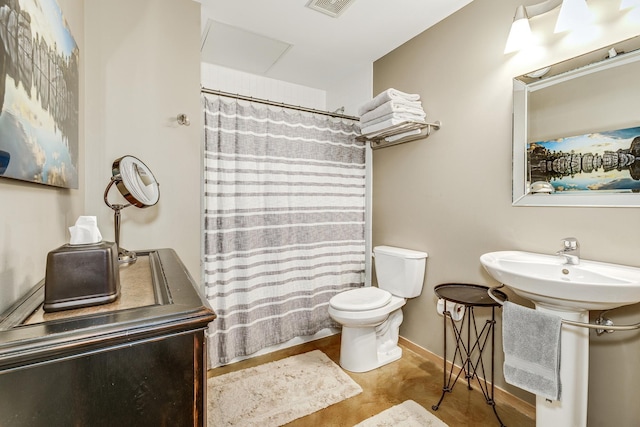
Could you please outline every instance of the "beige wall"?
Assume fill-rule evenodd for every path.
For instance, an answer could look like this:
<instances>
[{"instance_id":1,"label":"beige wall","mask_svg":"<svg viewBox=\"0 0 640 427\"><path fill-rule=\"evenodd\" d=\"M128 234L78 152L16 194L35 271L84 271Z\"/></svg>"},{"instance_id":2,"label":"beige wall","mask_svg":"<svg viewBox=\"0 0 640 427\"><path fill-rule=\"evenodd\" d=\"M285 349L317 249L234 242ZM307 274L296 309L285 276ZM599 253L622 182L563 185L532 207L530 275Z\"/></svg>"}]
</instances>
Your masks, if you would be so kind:
<instances>
[{"instance_id":1,"label":"beige wall","mask_svg":"<svg viewBox=\"0 0 640 427\"><path fill-rule=\"evenodd\" d=\"M80 75L79 186L78 190L69 190L5 179L0 180L0 200L2 200L2 209L0 213L0 313L44 277L47 253L68 241L68 227L74 224L77 216L81 215L85 192L83 163L82 159L85 148L84 129L84 81L83 77L84 61L84 35L83 0L58 0L59 4L70 27L80 51Z\"/></svg>"},{"instance_id":2,"label":"beige wall","mask_svg":"<svg viewBox=\"0 0 640 427\"><path fill-rule=\"evenodd\" d=\"M99 225L105 240L114 240L113 211L103 203L103 192L110 179L112 161L126 153L138 157L148 165L160 183L160 200L156 206L144 209L130 207L122 211L121 245L129 250L170 247L174 248L196 281L200 281L201 143L202 120L200 110L200 3L188 0L93 0L85 2L86 54L86 132L87 138L86 161L86 213L99 217ZM175 116L185 112L191 120L191 126L178 126ZM110 201L121 200L114 187L110 193Z\"/></svg>"},{"instance_id":3,"label":"beige wall","mask_svg":"<svg viewBox=\"0 0 640 427\"><path fill-rule=\"evenodd\" d=\"M392 245L428 251L426 285L421 296L407 303L401 335L438 354L442 354L442 318L436 315L433 286L447 282L495 284L479 264L479 256L485 252L509 249L553 253L559 248L561 238L574 235L581 242L583 258L640 266L637 254L640 229L635 226L640 212L639 208L548 208L511 206L511 141L512 77L638 34L639 23L630 23L617 11L618 3L607 0L590 0L589 5L599 13L600 34L594 41L573 43L563 35L553 35L552 28L557 17L557 10L532 20L533 32L548 34L542 39L546 48L536 54L503 54L510 23L519 0L477 0L376 62L374 66L374 94L390 87L421 94L429 120L442 120L444 126L427 139L374 151L373 218L373 243ZM630 402L640 378L640 334L620 332L604 338L591 336L589 426L632 425L640 418L640 406ZM640 321L640 306L633 306L610 313L618 323ZM504 383L501 369L502 353L499 349L496 384L533 403L533 396Z\"/></svg>"}]
</instances>

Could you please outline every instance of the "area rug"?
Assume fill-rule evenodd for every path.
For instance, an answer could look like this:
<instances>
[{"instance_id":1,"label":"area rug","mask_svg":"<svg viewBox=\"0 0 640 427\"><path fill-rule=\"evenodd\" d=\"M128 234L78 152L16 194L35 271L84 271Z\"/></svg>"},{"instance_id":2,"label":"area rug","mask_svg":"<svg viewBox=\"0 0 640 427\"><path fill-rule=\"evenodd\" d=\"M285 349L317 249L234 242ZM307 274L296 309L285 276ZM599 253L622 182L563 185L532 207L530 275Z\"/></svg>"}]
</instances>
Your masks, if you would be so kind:
<instances>
[{"instance_id":1,"label":"area rug","mask_svg":"<svg viewBox=\"0 0 640 427\"><path fill-rule=\"evenodd\" d=\"M207 400L208 425L217 427L228 426L244 426L277 427L358 394L362 392L362 388L320 350L310 352L290 357L277 361L208 379Z\"/></svg>"},{"instance_id":2,"label":"area rug","mask_svg":"<svg viewBox=\"0 0 640 427\"><path fill-rule=\"evenodd\" d=\"M448 427L447 425L420 405L412 400L408 400L400 404L392 407L358 424L353 427L394 427L398 426L409 427Z\"/></svg>"}]
</instances>

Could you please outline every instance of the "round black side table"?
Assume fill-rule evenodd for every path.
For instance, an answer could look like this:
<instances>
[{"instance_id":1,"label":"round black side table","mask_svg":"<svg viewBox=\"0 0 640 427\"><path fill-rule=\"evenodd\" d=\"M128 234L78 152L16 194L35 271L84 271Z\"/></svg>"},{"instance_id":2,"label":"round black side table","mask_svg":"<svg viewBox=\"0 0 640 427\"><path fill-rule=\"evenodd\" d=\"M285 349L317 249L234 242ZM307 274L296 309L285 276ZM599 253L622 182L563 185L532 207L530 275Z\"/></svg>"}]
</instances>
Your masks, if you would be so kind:
<instances>
[{"instance_id":1,"label":"round black side table","mask_svg":"<svg viewBox=\"0 0 640 427\"><path fill-rule=\"evenodd\" d=\"M443 392L438 403L432 406L432 410L437 410L445 397L446 392L451 392L460 376L464 373L468 390L472 389L471 384L472 378L476 379L486 401L492 408L501 427L505 427L497 412L494 397L495 329L495 309L502 306L488 295L488 287L482 285L458 283L448 283L435 286L434 291L437 296L445 301L464 305L464 313L459 326L453 319L450 312L445 307L443 324L444 356ZM455 351L448 370L447 367L447 323L450 323L455 339ZM479 307L491 308L491 320L487 320L479 331L474 310ZM487 379L487 373L482 355L490 339L491 349L490 384ZM493 290L494 295L503 301L508 299L507 295L499 290ZM462 368L458 368L456 374L454 367L457 360ZM466 341L464 334L466 328Z\"/></svg>"}]
</instances>

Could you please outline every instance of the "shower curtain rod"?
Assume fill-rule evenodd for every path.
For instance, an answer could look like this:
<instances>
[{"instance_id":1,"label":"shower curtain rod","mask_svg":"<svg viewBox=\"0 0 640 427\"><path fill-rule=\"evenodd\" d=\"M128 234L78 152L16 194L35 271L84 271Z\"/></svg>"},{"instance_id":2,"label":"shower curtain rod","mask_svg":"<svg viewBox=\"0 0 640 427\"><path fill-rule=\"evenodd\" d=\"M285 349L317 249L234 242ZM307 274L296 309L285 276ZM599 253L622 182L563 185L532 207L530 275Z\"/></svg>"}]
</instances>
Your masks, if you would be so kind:
<instances>
[{"instance_id":1,"label":"shower curtain rod","mask_svg":"<svg viewBox=\"0 0 640 427\"><path fill-rule=\"evenodd\" d=\"M264 99L251 97L243 95L226 92L218 90L209 89L202 87L200 92L203 93L227 97L247 101L285 108L305 112L329 116L337 118L359 121L358 117L320 110L313 109L284 103L276 102Z\"/></svg>"}]
</instances>

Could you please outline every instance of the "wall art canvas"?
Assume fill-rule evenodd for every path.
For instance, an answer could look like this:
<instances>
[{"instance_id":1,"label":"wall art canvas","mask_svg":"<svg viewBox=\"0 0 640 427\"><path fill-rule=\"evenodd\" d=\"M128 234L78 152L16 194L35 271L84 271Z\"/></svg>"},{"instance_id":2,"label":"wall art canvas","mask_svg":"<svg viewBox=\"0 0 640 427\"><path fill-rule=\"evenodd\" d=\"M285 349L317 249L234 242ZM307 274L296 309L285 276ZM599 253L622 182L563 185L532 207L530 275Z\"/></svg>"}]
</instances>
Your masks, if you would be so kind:
<instances>
[{"instance_id":1,"label":"wall art canvas","mask_svg":"<svg viewBox=\"0 0 640 427\"><path fill-rule=\"evenodd\" d=\"M552 140L529 143L527 147L527 163L530 182L545 181L551 183L556 192L619 193L640 193L640 126L622 129L605 131L575 136L564 137Z\"/></svg>"},{"instance_id":2,"label":"wall art canvas","mask_svg":"<svg viewBox=\"0 0 640 427\"><path fill-rule=\"evenodd\" d=\"M79 50L56 0L0 0L0 176L65 188L78 188L79 106Z\"/></svg>"}]
</instances>

